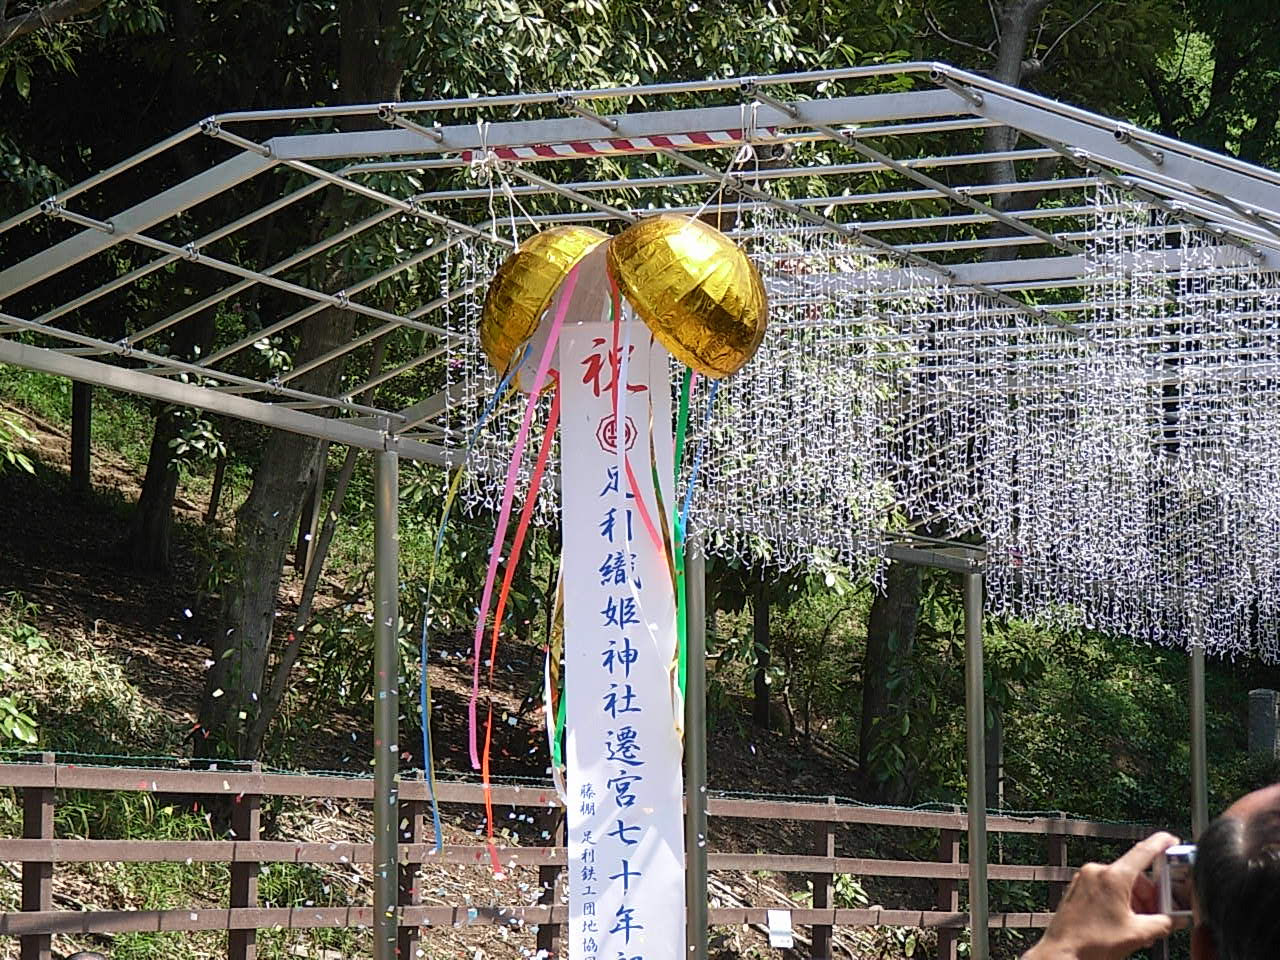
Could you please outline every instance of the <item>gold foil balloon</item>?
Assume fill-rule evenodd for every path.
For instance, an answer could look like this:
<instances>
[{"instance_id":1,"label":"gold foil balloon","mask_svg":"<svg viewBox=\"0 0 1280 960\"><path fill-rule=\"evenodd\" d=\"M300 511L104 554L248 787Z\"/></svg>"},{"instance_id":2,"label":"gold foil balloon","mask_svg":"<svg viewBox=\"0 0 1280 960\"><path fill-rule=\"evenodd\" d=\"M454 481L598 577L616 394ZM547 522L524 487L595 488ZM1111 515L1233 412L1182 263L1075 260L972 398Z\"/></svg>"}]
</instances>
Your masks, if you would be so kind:
<instances>
[{"instance_id":1,"label":"gold foil balloon","mask_svg":"<svg viewBox=\"0 0 1280 960\"><path fill-rule=\"evenodd\" d=\"M535 334L543 314L560 284L573 266L592 249L608 238L604 233L588 227L565 226L549 229L530 238L499 267L489 287L483 307L479 333L481 346L492 366L501 373L506 372L518 348Z\"/></svg>"},{"instance_id":2,"label":"gold foil balloon","mask_svg":"<svg viewBox=\"0 0 1280 960\"><path fill-rule=\"evenodd\" d=\"M708 377L726 377L742 367L757 350L763 337L767 318L767 297L759 274L744 253L723 234L704 223L681 216L666 214L640 221L612 240L607 252L610 271L621 292L659 340L677 359Z\"/></svg>"}]
</instances>

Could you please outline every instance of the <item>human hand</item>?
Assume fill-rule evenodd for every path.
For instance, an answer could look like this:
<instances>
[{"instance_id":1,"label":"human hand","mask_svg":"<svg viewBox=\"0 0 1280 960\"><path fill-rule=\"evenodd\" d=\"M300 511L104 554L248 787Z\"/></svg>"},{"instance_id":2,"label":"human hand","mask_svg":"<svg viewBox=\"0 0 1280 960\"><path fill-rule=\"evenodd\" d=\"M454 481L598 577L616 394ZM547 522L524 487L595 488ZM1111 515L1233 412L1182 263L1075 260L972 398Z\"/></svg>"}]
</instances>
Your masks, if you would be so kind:
<instances>
[{"instance_id":1,"label":"human hand","mask_svg":"<svg viewBox=\"0 0 1280 960\"><path fill-rule=\"evenodd\" d=\"M1158 912L1158 892L1154 882L1144 871L1169 847L1180 842L1172 834L1160 832L1140 842L1111 865L1090 863L1083 866L1073 879L1058 910L1040 942L1023 956L1023 960L1120 960L1166 936L1174 929L1173 918Z\"/></svg>"}]
</instances>

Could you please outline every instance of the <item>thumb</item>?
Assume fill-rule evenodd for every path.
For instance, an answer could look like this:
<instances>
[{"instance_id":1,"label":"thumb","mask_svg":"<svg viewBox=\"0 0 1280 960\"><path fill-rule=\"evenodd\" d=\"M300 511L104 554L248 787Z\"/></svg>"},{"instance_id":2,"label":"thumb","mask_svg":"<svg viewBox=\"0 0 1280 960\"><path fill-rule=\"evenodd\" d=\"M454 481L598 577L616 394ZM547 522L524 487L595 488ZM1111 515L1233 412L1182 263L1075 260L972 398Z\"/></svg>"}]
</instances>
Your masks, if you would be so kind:
<instances>
[{"instance_id":1,"label":"thumb","mask_svg":"<svg viewBox=\"0 0 1280 960\"><path fill-rule=\"evenodd\" d=\"M1173 930L1174 925L1172 917L1164 914L1139 914L1133 916L1128 926L1128 931L1134 943L1142 947L1150 946L1157 940L1168 937Z\"/></svg>"}]
</instances>

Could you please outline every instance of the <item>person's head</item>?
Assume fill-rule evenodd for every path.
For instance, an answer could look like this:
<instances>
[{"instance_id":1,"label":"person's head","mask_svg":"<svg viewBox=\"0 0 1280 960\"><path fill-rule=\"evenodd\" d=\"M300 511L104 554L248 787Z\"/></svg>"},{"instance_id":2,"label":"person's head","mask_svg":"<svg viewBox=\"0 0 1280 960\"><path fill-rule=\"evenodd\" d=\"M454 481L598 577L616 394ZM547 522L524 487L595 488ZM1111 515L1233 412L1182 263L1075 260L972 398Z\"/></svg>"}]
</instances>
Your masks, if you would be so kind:
<instances>
[{"instance_id":1,"label":"person's head","mask_svg":"<svg viewBox=\"0 0 1280 960\"><path fill-rule=\"evenodd\" d=\"M1280 784L1247 794L1211 823L1197 842L1194 876L1196 925L1193 935L1193 956L1199 960L1262 960L1276 956L1280 937Z\"/></svg>"}]
</instances>

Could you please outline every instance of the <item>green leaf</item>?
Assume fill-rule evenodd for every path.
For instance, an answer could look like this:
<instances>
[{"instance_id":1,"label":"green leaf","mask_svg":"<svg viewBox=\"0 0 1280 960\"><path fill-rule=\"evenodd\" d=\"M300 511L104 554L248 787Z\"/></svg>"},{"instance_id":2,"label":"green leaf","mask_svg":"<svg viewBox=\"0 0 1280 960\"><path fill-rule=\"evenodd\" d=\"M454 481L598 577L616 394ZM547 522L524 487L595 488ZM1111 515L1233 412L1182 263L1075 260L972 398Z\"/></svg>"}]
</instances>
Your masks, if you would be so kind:
<instances>
[{"instance_id":1,"label":"green leaf","mask_svg":"<svg viewBox=\"0 0 1280 960\"><path fill-rule=\"evenodd\" d=\"M25 63L19 62L15 65L14 76L15 86L20 96L24 99L29 99L30 91L30 74L29 69Z\"/></svg>"}]
</instances>

